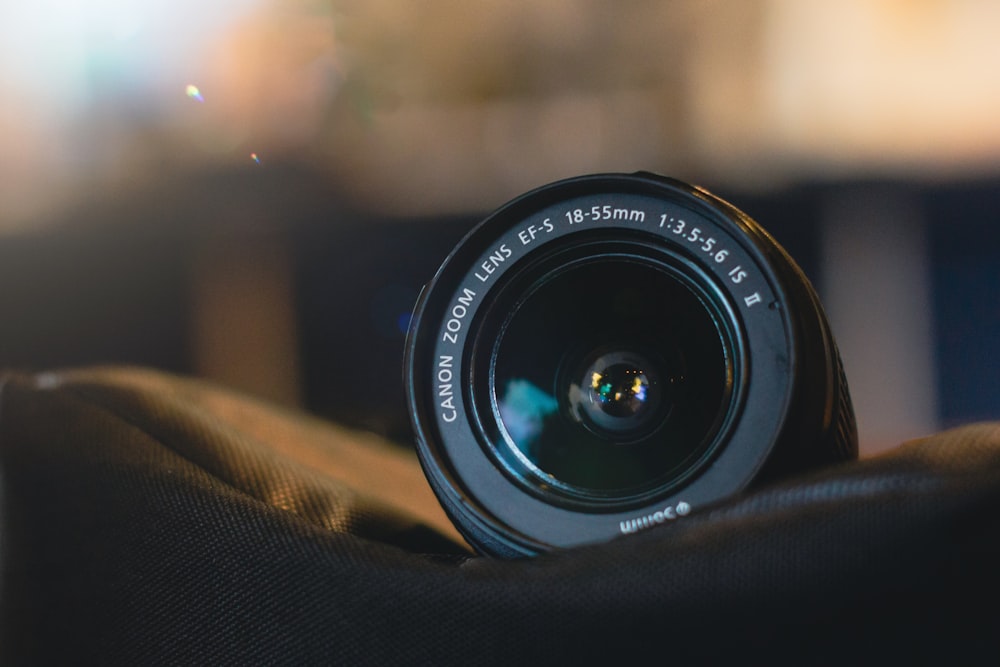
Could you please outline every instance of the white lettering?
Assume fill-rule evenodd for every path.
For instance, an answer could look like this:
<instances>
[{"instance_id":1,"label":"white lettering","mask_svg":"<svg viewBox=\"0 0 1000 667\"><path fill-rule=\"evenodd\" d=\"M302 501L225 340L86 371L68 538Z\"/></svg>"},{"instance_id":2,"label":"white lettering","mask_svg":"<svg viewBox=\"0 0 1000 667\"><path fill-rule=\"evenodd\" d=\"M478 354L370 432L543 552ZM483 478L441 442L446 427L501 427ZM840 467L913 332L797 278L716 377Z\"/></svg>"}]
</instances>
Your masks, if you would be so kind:
<instances>
[{"instance_id":1,"label":"white lettering","mask_svg":"<svg viewBox=\"0 0 1000 667\"><path fill-rule=\"evenodd\" d=\"M462 294L458 298L458 302L453 307L451 311L452 317L446 321L445 326L446 331L442 332L442 341L457 344L457 334L463 327L462 321L468 314L468 309L471 305L477 293L465 287Z\"/></svg>"},{"instance_id":2,"label":"white lettering","mask_svg":"<svg viewBox=\"0 0 1000 667\"><path fill-rule=\"evenodd\" d=\"M544 232L547 233L554 231L554 226L549 217L542 221L541 225L532 224L518 232L518 237L522 245L528 245Z\"/></svg>"},{"instance_id":3,"label":"white lettering","mask_svg":"<svg viewBox=\"0 0 1000 667\"><path fill-rule=\"evenodd\" d=\"M478 279L484 283L497 269L501 265L512 256L513 252L507 244L503 244L487 257L489 258L480 264L480 268L482 272L477 271L474 275Z\"/></svg>"},{"instance_id":4,"label":"white lettering","mask_svg":"<svg viewBox=\"0 0 1000 667\"><path fill-rule=\"evenodd\" d=\"M622 534L630 534L660 524L677 519L690 513L691 507L689 503L682 501L673 506L667 506L662 509L647 515L619 522L619 529Z\"/></svg>"},{"instance_id":5,"label":"white lettering","mask_svg":"<svg viewBox=\"0 0 1000 667\"><path fill-rule=\"evenodd\" d=\"M441 417L444 421L449 423L454 422L457 418L457 411L454 404L453 387L452 383L453 377L453 356L449 355L439 355L437 378L439 383L438 388L438 397L445 399L440 401L439 405L442 410Z\"/></svg>"},{"instance_id":6,"label":"white lettering","mask_svg":"<svg viewBox=\"0 0 1000 667\"><path fill-rule=\"evenodd\" d=\"M460 296L458 300L459 302L467 307L470 306L476 294L475 292L465 287L463 291L463 296Z\"/></svg>"}]
</instances>

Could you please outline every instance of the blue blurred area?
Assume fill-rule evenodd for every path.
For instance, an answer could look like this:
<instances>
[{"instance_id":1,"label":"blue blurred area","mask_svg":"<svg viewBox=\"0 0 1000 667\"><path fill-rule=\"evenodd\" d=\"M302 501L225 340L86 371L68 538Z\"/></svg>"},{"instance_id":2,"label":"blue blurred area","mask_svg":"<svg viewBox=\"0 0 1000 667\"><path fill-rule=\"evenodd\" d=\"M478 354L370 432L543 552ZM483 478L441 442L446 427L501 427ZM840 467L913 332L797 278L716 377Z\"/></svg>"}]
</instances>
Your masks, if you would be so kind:
<instances>
[{"instance_id":1,"label":"blue blurred area","mask_svg":"<svg viewBox=\"0 0 1000 667\"><path fill-rule=\"evenodd\" d=\"M943 425L949 426L974 421L1000 418L1000 188L995 182L960 185L938 191L927 198L927 207L932 223L930 230L930 264L933 275L933 307L935 319L936 365L939 381L939 410Z\"/></svg>"}]
</instances>

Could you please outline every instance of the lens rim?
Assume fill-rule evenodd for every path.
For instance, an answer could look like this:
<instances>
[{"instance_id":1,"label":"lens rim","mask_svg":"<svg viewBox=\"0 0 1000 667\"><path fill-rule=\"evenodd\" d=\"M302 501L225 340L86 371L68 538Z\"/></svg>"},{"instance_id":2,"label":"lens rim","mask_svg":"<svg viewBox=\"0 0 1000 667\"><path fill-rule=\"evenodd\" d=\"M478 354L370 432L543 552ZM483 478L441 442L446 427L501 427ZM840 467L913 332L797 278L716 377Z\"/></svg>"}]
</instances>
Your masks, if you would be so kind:
<instances>
[{"instance_id":1,"label":"lens rim","mask_svg":"<svg viewBox=\"0 0 1000 667\"><path fill-rule=\"evenodd\" d=\"M405 347L404 378L419 460L443 507L469 542L485 554L512 557L606 540L680 516L685 509L709 506L740 491L757 477L774 451L791 449L781 444L796 435L820 433L816 441L827 442L831 424L838 425L837 393L844 385L835 378L835 348L811 287L780 247L746 215L705 191L666 177L644 174L600 174L569 179L538 188L501 207L470 232L452 252L419 297ZM707 470L678 492L645 507L622 512L600 513L574 511L548 504L518 490L484 453L465 415L469 395L461 386L475 380L468 361L468 324L475 311L490 298L491 281L520 259L521 243L539 245L554 242L578 228L557 225L577 208L587 211L642 209L646 215L687 221L727 251L726 261L718 265L683 236L671 234L671 227L657 229L661 244L689 257L725 284L746 334L749 363L742 383L748 386L745 405L727 445ZM786 429L803 355L828 382L805 397L797 396L794 428ZM590 221L583 227L617 229L627 233L649 227L648 221L608 219ZM450 342L443 341L454 308L472 291L467 314ZM446 371L455 388L443 398L438 375ZM849 458L849 441L843 452L813 457L818 460ZM818 346L802 340L803 332L817 332ZM512 251L500 265L493 260L504 249ZM481 284L474 277L481 266L486 279ZM809 421L803 423L798 414L807 412Z\"/></svg>"}]
</instances>

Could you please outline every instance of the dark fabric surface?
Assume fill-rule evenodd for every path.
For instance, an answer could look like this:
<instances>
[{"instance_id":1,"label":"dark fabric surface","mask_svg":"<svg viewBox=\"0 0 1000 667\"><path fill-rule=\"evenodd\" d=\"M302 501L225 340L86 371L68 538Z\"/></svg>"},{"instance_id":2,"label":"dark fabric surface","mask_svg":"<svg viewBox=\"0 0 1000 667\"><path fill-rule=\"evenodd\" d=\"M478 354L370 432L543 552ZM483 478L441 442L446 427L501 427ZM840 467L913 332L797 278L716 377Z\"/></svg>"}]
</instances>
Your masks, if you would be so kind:
<instances>
[{"instance_id":1,"label":"dark fabric surface","mask_svg":"<svg viewBox=\"0 0 1000 667\"><path fill-rule=\"evenodd\" d=\"M1000 424L974 425L905 445L880 458L843 465L756 491L678 522L602 545L508 563L473 556L458 542L426 487L414 459L371 438L243 399L197 382L140 370L100 369L59 374L7 375L0 391L0 664L386 665L631 663L722 664L998 663L1000 473Z\"/></svg>"}]
</instances>

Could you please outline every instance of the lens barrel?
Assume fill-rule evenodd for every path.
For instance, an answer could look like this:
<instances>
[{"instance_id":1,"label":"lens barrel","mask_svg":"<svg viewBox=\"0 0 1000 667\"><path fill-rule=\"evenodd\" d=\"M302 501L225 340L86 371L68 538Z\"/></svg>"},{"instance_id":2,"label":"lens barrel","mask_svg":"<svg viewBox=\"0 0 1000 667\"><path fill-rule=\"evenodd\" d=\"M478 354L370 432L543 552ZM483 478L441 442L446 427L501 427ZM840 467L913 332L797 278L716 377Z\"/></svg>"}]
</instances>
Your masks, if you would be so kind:
<instances>
[{"instance_id":1,"label":"lens barrel","mask_svg":"<svg viewBox=\"0 0 1000 667\"><path fill-rule=\"evenodd\" d=\"M435 493L459 530L476 549L492 556L515 557L602 541L674 520L766 480L821 465L857 456L856 426L840 359L817 297L805 276L773 238L747 216L708 192L662 176L642 173L583 176L544 186L512 201L489 216L460 242L419 297L407 339L404 377L419 459Z\"/></svg>"}]
</instances>

